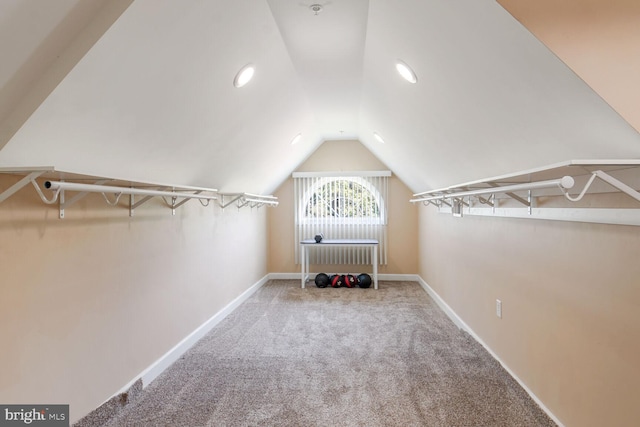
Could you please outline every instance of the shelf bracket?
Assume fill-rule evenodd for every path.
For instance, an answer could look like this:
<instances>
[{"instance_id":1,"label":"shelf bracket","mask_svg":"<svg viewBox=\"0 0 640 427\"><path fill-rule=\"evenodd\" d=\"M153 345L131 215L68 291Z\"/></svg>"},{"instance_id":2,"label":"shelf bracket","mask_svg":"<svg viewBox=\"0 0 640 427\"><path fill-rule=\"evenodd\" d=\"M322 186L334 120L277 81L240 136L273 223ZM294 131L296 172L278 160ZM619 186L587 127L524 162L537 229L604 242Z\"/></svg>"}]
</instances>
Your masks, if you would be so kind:
<instances>
[{"instance_id":1,"label":"shelf bracket","mask_svg":"<svg viewBox=\"0 0 640 427\"><path fill-rule=\"evenodd\" d=\"M495 196L493 193L489 198L485 199L483 197L479 196L478 197L478 201L482 204L488 205L492 207L494 207L494 204L492 200Z\"/></svg>"},{"instance_id":2,"label":"shelf bracket","mask_svg":"<svg viewBox=\"0 0 640 427\"><path fill-rule=\"evenodd\" d=\"M42 191L38 184L35 180L32 180L31 182L42 201L46 204L53 204L57 201L60 194L62 190L60 189L55 190L53 194L51 199L47 199L47 198Z\"/></svg>"},{"instance_id":3,"label":"shelf bracket","mask_svg":"<svg viewBox=\"0 0 640 427\"><path fill-rule=\"evenodd\" d=\"M608 174L599 170L594 172L599 178L633 198L638 201L640 201L640 193L631 187Z\"/></svg>"},{"instance_id":4,"label":"shelf bracket","mask_svg":"<svg viewBox=\"0 0 640 427\"><path fill-rule=\"evenodd\" d=\"M190 200L189 198L185 198L184 200L176 204L174 200L174 209L175 209L181 206ZM196 191L196 192L192 194L199 194L202 192L200 191Z\"/></svg>"},{"instance_id":5,"label":"shelf bracket","mask_svg":"<svg viewBox=\"0 0 640 427\"><path fill-rule=\"evenodd\" d=\"M139 200L140 201L135 202L135 196L134 194L130 194L130 208L129 206L130 213L130 217L134 216L134 210L143 204L155 197L154 195L148 195ZM160 190L158 191L163 191L170 187L160 187L156 189ZM131 187L129 188L133 188L135 187Z\"/></svg>"},{"instance_id":6,"label":"shelf bracket","mask_svg":"<svg viewBox=\"0 0 640 427\"><path fill-rule=\"evenodd\" d=\"M172 215L175 216L176 212L176 207L177 207L176 203L177 199L177 196L171 196L171 200L170 203L164 195L162 198L167 205L167 206L171 208L172 212Z\"/></svg>"},{"instance_id":7,"label":"shelf bracket","mask_svg":"<svg viewBox=\"0 0 640 427\"><path fill-rule=\"evenodd\" d=\"M65 213L64 207L65 203L65 191L63 190L61 190L59 196L59 219L64 219Z\"/></svg>"},{"instance_id":8,"label":"shelf bracket","mask_svg":"<svg viewBox=\"0 0 640 427\"><path fill-rule=\"evenodd\" d=\"M530 208L531 206L531 204L529 200L525 200L525 199L519 196L514 193L510 192L504 194L506 194L506 195L522 204L527 207ZM529 190L529 195L531 192L531 190Z\"/></svg>"},{"instance_id":9,"label":"shelf bracket","mask_svg":"<svg viewBox=\"0 0 640 427\"><path fill-rule=\"evenodd\" d=\"M0 194L0 204L25 186L32 182L36 185L34 180L44 173L44 171L35 171L37 172L32 172L24 177L19 181L10 187Z\"/></svg>"},{"instance_id":10,"label":"shelf bracket","mask_svg":"<svg viewBox=\"0 0 640 427\"><path fill-rule=\"evenodd\" d=\"M247 206L251 208L259 208L263 206L277 206L278 204L277 198L273 196L268 196L245 193L218 193L220 198L218 203L222 209L223 209L235 203L238 209ZM225 197L230 198L225 203Z\"/></svg>"},{"instance_id":11,"label":"shelf bracket","mask_svg":"<svg viewBox=\"0 0 640 427\"><path fill-rule=\"evenodd\" d=\"M143 197L142 199L136 202L133 194L131 194L129 204L130 216L134 216L134 210L141 205L145 203L151 199L156 196L151 195ZM177 208L192 199L188 197L178 203L177 200L180 196L173 196L170 203L164 196L163 198L165 202L172 210L172 215L174 215ZM204 190L199 190L192 193L189 193L189 195L196 195L201 194ZM169 187L160 187L158 191L164 191ZM208 206L209 200L207 200L206 205L204 202L202 206Z\"/></svg>"},{"instance_id":12,"label":"shelf bracket","mask_svg":"<svg viewBox=\"0 0 640 427\"><path fill-rule=\"evenodd\" d=\"M226 196L231 196L231 200L225 203L224 201L225 195L220 195L220 200L219 204L222 209L223 209L229 206L235 202L243 198L245 196L242 194L236 194L232 195L228 195Z\"/></svg>"},{"instance_id":13,"label":"shelf bracket","mask_svg":"<svg viewBox=\"0 0 640 427\"><path fill-rule=\"evenodd\" d=\"M63 210L70 207L77 202L88 195L90 193L88 192L80 192L73 197L69 200L62 203L61 204L61 209ZM111 180L99 180L94 183L94 185L100 185Z\"/></svg>"},{"instance_id":14,"label":"shelf bracket","mask_svg":"<svg viewBox=\"0 0 640 427\"><path fill-rule=\"evenodd\" d=\"M531 208L531 204L530 200L526 200L512 192L507 192L503 194L505 194L511 198L517 201L525 206L529 208ZM489 185L494 188L499 187L497 184L490 182ZM529 194L531 193L529 189Z\"/></svg>"},{"instance_id":15,"label":"shelf bracket","mask_svg":"<svg viewBox=\"0 0 640 427\"><path fill-rule=\"evenodd\" d=\"M640 201L640 193L631 187L621 181L606 173L600 170L592 172L592 175L579 195L574 197L569 195L567 190L562 190L566 198L571 201L578 201L582 199L593 182L596 177L599 178L615 188L623 192L638 201Z\"/></svg>"}]
</instances>

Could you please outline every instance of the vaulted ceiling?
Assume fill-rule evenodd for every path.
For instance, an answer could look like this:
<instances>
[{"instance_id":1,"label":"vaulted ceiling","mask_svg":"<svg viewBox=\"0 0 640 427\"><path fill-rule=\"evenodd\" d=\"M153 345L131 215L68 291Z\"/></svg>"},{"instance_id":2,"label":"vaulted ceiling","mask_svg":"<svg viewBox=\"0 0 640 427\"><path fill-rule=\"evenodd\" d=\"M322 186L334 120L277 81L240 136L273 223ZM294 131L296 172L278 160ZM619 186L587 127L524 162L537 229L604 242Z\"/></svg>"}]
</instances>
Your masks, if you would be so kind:
<instances>
[{"instance_id":1,"label":"vaulted ceiling","mask_svg":"<svg viewBox=\"0 0 640 427\"><path fill-rule=\"evenodd\" d=\"M317 0L322 9L317 13L310 8L312 0L3 0L0 4L0 167L52 165L62 170L115 178L211 187L227 190L270 194L325 140L358 139L415 192L577 158L640 158L640 135L578 76L494 0ZM255 66L255 77L242 89L233 86L235 74L249 62ZM395 71L396 60L407 62L417 74L417 84L408 83ZM384 138L384 144L373 138L374 131ZM299 132L303 137L295 144L290 143Z\"/></svg>"}]
</instances>

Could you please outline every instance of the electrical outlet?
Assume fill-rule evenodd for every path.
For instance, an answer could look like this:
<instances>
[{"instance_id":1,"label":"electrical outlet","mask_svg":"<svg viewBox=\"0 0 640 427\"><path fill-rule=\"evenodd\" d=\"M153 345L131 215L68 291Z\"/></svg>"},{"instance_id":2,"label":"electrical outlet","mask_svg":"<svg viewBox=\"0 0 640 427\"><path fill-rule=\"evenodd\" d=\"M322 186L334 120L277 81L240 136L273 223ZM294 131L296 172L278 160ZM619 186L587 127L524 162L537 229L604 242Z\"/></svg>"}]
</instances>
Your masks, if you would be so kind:
<instances>
[{"instance_id":1,"label":"electrical outlet","mask_svg":"<svg viewBox=\"0 0 640 427\"><path fill-rule=\"evenodd\" d=\"M497 299L496 300L496 314L498 318L502 318L502 304L501 300Z\"/></svg>"}]
</instances>

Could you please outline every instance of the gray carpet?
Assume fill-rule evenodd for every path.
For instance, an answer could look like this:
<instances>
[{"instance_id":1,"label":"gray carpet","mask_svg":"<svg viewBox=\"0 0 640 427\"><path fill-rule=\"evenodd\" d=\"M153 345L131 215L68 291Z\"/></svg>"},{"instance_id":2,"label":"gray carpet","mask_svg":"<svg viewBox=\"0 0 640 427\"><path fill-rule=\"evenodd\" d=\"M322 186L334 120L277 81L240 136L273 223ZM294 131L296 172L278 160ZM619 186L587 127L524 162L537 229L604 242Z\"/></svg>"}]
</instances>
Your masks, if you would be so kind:
<instances>
[{"instance_id":1,"label":"gray carpet","mask_svg":"<svg viewBox=\"0 0 640 427\"><path fill-rule=\"evenodd\" d=\"M459 330L415 282L381 282L380 289L318 289L314 285L302 290L296 280L276 280L268 283L224 320L110 421L105 426L468 426L551 426L555 425L488 353L467 334Z\"/></svg>"}]
</instances>

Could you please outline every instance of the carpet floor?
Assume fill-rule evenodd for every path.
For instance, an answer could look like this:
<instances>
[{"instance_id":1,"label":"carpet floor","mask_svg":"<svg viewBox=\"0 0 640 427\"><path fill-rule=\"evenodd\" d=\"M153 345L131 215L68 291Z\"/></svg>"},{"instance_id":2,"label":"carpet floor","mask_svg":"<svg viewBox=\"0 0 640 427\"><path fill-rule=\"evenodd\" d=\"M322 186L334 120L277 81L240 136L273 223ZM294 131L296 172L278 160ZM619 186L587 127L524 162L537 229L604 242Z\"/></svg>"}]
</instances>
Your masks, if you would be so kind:
<instances>
[{"instance_id":1,"label":"carpet floor","mask_svg":"<svg viewBox=\"0 0 640 427\"><path fill-rule=\"evenodd\" d=\"M144 390L139 397L108 422L104 427L139 426L495 426L551 426L555 425L518 384L471 336L458 329L416 282L390 281L380 283L380 289L317 288L313 285L301 290L297 280L272 280L262 287Z\"/></svg>"}]
</instances>

